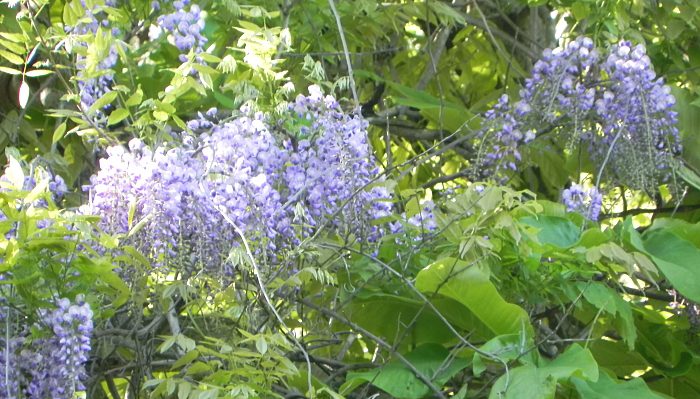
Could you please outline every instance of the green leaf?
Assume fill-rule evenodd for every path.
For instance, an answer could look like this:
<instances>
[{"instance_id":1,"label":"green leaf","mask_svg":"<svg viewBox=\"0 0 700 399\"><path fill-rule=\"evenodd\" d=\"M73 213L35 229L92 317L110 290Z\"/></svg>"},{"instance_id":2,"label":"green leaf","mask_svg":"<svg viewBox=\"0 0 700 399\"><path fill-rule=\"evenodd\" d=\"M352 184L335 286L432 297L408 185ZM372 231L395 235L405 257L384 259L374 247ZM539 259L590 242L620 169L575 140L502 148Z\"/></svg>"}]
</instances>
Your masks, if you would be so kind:
<instances>
[{"instance_id":1,"label":"green leaf","mask_svg":"<svg viewBox=\"0 0 700 399\"><path fill-rule=\"evenodd\" d=\"M577 226L571 221L563 217L551 216L540 216L536 217L528 216L520 219L521 222L537 229L537 239L542 244L549 244L561 248L568 248L574 245L579 239L581 235L581 228Z\"/></svg>"},{"instance_id":2,"label":"green leaf","mask_svg":"<svg viewBox=\"0 0 700 399\"><path fill-rule=\"evenodd\" d=\"M66 131L67 127L67 126L66 122L63 122L55 129L52 138L52 144L56 144L64 135Z\"/></svg>"},{"instance_id":3,"label":"green leaf","mask_svg":"<svg viewBox=\"0 0 700 399\"><path fill-rule=\"evenodd\" d=\"M556 388L556 381L554 378L533 365L526 365L511 370L508 374L501 377L495 383L490 392L489 399L554 399Z\"/></svg>"},{"instance_id":4,"label":"green leaf","mask_svg":"<svg viewBox=\"0 0 700 399\"><path fill-rule=\"evenodd\" d=\"M12 75L18 75L22 74L22 71L11 68L4 66L0 66L0 72L6 73Z\"/></svg>"},{"instance_id":5,"label":"green leaf","mask_svg":"<svg viewBox=\"0 0 700 399\"><path fill-rule=\"evenodd\" d=\"M472 314L489 329L493 336L509 334L518 334L524 329L530 334L532 328L527 314L521 307L507 302L503 299L489 279L490 275L487 268L483 265L479 264L470 265L464 261L452 258L445 258L439 260L420 271L416 279L416 286L420 291L431 295L437 293L455 300L464 306L465 310Z\"/></svg>"},{"instance_id":6,"label":"green leaf","mask_svg":"<svg viewBox=\"0 0 700 399\"><path fill-rule=\"evenodd\" d=\"M596 381L599 377L598 366L590 351L577 344L569 346L565 352L548 364L541 367L533 365L527 365L516 368L499 378L492 388L489 399L542 399L555 397L557 381L577 377L583 378L587 381Z\"/></svg>"},{"instance_id":7,"label":"green leaf","mask_svg":"<svg viewBox=\"0 0 700 399\"><path fill-rule=\"evenodd\" d=\"M24 182L25 174L20 161L20 155L16 148L12 147L5 148L5 155L9 163L5 171L5 175L11 184L13 188L19 190L23 188Z\"/></svg>"},{"instance_id":8,"label":"green leaf","mask_svg":"<svg viewBox=\"0 0 700 399\"><path fill-rule=\"evenodd\" d=\"M182 381L178 386L178 399L185 399L189 398L189 396L192 390L192 386L189 382L185 381Z\"/></svg>"},{"instance_id":9,"label":"green leaf","mask_svg":"<svg viewBox=\"0 0 700 399\"><path fill-rule=\"evenodd\" d=\"M379 336L396 336L405 332L404 326L411 325L410 334L414 343L419 344L430 342L444 342L453 336L444 324L430 309L426 309L424 302L395 295L376 293L368 295L361 291L358 296L350 305L351 320ZM456 318L450 318L449 309L457 309L458 304L447 298L434 299L434 305L442 311L443 307L448 310L442 314L457 325L462 325L467 323Z\"/></svg>"},{"instance_id":10,"label":"green leaf","mask_svg":"<svg viewBox=\"0 0 700 399\"><path fill-rule=\"evenodd\" d=\"M379 369L363 372L348 373L346 385L353 380L359 380L368 382L388 393L393 397L401 399L420 399L430 394L430 388L425 384L402 362L394 360ZM450 352L441 345L435 344L424 344L405 356L405 357L422 375L433 381L434 385L441 386L460 371L468 366L468 362L464 359L451 357Z\"/></svg>"},{"instance_id":11,"label":"green leaf","mask_svg":"<svg viewBox=\"0 0 700 399\"><path fill-rule=\"evenodd\" d=\"M659 269L663 274L679 292L689 299L695 302L700 302L700 281L697 277L700 270L700 264L697 263L700 258L700 250L690 242L681 238L675 234L664 230L653 230L646 233L643 238L645 249Z\"/></svg>"},{"instance_id":12,"label":"green leaf","mask_svg":"<svg viewBox=\"0 0 700 399\"><path fill-rule=\"evenodd\" d=\"M198 358L200 354L199 351L195 350L191 350L181 357L171 366L173 370L180 368L192 362Z\"/></svg>"},{"instance_id":13,"label":"green leaf","mask_svg":"<svg viewBox=\"0 0 700 399\"><path fill-rule=\"evenodd\" d=\"M611 315L619 317L619 322L618 329L620 334L624 339L630 350L633 349L637 338L637 332L630 304L626 301L615 291L601 283L587 283L579 282L577 287L583 295L586 300L598 309L606 312Z\"/></svg>"},{"instance_id":14,"label":"green leaf","mask_svg":"<svg viewBox=\"0 0 700 399\"><path fill-rule=\"evenodd\" d=\"M663 399L663 396L652 391L647 387L644 381L638 378L623 382L618 382L602 372L597 382L589 381L573 377L572 381L582 399L621 399L625 398L636 399Z\"/></svg>"},{"instance_id":15,"label":"green leaf","mask_svg":"<svg viewBox=\"0 0 700 399\"><path fill-rule=\"evenodd\" d=\"M215 90L213 93L214 98L222 105L228 109L234 109L236 108L236 104L233 100L221 93Z\"/></svg>"},{"instance_id":16,"label":"green leaf","mask_svg":"<svg viewBox=\"0 0 700 399\"><path fill-rule=\"evenodd\" d=\"M153 113L154 118L161 121L167 121L169 118L169 114L166 112L158 110L154 110Z\"/></svg>"},{"instance_id":17,"label":"green leaf","mask_svg":"<svg viewBox=\"0 0 700 399\"><path fill-rule=\"evenodd\" d=\"M22 65L25 63L24 62L23 58L11 52L4 50L0 50L0 56L1 56L11 63L17 65Z\"/></svg>"},{"instance_id":18,"label":"green leaf","mask_svg":"<svg viewBox=\"0 0 700 399\"><path fill-rule=\"evenodd\" d=\"M27 72L24 76L31 77L39 77L48 75L53 73L55 72L51 70L39 69L35 69L37 70L32 70Z\"/></svg>"},{"instance_id":19,"label":"green leaf","mask_svg":"<svg viewBox=\"0 0 700 399\"><path fill-rule=\"evenodd\" d=\"M467 116L471 113L462 106L434 96L425 91L418 90L392 81L386 80L371 72L359 70L355 72L357 76L367 77L377 81L385 82L390 87L398 92L402 96L394 98L397 104L413 107L421 110L428 109L434 109L449 108L461 111Z\"/></svg>"},{"instance_id":20,"label":"green leaf","mask_svg":"<svg viewBox=\"0 0 700 399\"><path fill-rule=\"evenodd\" d=\"M600 340L596 340L590 345L590 349L600 368L605 368L613 372L617 375L630 375L634 372L640 370L645 370L649 365L641 355L634 351L630 351L628 347L620 341Z\"/></svg>"},{"instance_id":21,"label":"green leaf","mask_svg":"<svg viewBox=\"0 0 700 399\"><path fill-rule=\"evenodd\" d=\"M108 125L114 125L120 122L129 116L129 114L130 114L128 110L123 108L116 108L109 116L108 121Z\"/></svg>"},{"instance_id":22,"label":"green leaf","mask_svg":"<svg viewBox=\"0 0 700 399\"><path fill-rule=\"evenodd\" d=\"M136 106L140 104L143 98L143 92L140 87L126 100L125 104L127 107L131 107Z\"/></svg>"},{"instance_id":23,"label":"green leaf","mask_svg":"<svg viewBox=\"0 0 700 399\"><path fill-rule=\"evenodd\" d=\"M268 346L267 342L264 337L260 336L256 338L255 343L256 348L258 352L262 355L263 355L267 352Z\"/></svg>"},{"instance_id":24,"label":"green leaf","mask_svg":"<svg viewBox=\"0 0 700 399\"><path fill-rule=\"evenodd\" d=\"M572 14L579 22L589 16L591 11L589 5L585 4L585 2L581 1L577 1L572 4L571 9Z\"/></svg>"},{"instance_id":25,"label":"green leaf","mask_svg":"<svg viewBox=\"0 0 700 399\"><path fill-rule=\"evenodd\" d=\"M696 189L700 191L700 177L695 171L683 164L681 164L676 171L681 178Z\"/></svg>"},{"instance_id":26,"label":"green leaf","mask_svg":"<svg viewBox=\"0 0 700 399\"><path fill-rule=\"evenodd\" d=\"M106 93L92 104L89 109L87 113L91 114L111 103L116 99L118 95L118 91L111 91Z\"/></svg>"}]
</instances>

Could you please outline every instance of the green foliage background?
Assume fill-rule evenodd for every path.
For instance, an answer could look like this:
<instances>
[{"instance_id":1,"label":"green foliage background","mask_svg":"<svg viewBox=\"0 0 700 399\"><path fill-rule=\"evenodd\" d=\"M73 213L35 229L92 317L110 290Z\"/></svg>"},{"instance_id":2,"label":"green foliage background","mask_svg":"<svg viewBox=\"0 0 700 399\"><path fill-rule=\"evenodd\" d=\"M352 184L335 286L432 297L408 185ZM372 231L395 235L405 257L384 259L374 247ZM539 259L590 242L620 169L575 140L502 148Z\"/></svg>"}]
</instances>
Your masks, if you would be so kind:
<instances>
[{"instance_id":1,"label":"green foliage background","mask_svg":"<svg viewBox=\"0 0 700 399\"><path fill-rule=\"evenodd\" d=\"M202 63L178 61L178 50L163 37L150 41L148 27L158 18L148 1L124 1L106 11L112 24L126 33L121 40L102 29L79 47L63 26L75 24L84 12L79 0L32 0L0 3L0 34L0 145L6 149L3 159L18 176L37 164L63 176L74 191L64 202L39 210L29 205L46 190L0 192L3 236L16 223L53 219L50 230L25 229L14 239L2 240L0 272L11 270L15 278L0 282L29 320L54 296L86 295L97 315L86 395L91 398L345 397L448 398L700 398L700 293L699 156L700 0L578 0L388 1L362 0L198 1L207 13L205 35L210 39ZM299 246L297 274L259 279L246 256L231 256L239 274L233 283L158 274L124 239L96 231L93 219L69 211L84 200L80 188L96 170L104 148L137 137L153 145L169 140L168 129L186 130L185 122L211 107L236 111L243 103L273 114L313 82L340 98L345 109L360 111L371 124L370 138L384 174L395 184L396 207L410 215L419 212L421 199L437 201L438 232L428 237L409 230L409 237L388 237L376 251L329 234ZM471 183L466 173L476 154L473 141L481 116L504 92L513 96L543 49L583 34L603 46L625 39L645 44L656 70L674 89L684 147L684 176L689 186L680 203L670 201L663 187L655 197L618 186L605 201L603 222L591 223L557 203L562 189L582 172L596 172L548 137L527 149L522 169L504 186ZM85 79L97 75L93 67L112 47L119 50L114 89L89 109L78 107L76 55L86 56ZM125 282L115 270L129 266L140 272ZM113 107L107 119L95 124L100 107ZM18 93L24 85L30 91L25 107ZM263 289L273 294L269 302L261 294Z\"/></svg>"}]
</instances>

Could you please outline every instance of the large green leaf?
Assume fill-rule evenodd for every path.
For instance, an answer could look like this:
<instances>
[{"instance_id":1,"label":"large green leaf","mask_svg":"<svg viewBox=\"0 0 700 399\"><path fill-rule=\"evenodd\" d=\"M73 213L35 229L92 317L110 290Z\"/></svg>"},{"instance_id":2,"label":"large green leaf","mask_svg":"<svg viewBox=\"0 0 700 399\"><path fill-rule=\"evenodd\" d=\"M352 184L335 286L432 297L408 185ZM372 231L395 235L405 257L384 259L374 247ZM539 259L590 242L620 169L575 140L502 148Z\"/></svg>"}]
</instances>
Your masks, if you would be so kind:
<instances>
[{"instance_id":1,"label":"large green leaf","mask_svg":"<svg viewBox=\"0 0 700 399\"><path fill-rule=\"evenodd\" d=\"M581 229L571 221L563 217L551 216L541 216L535 217L527 216L519 220L526 225L533 227L537 230L537 239L542 244L549 244L561 248L568 248L574 245L579 239L581 235Z\"/></svg>"},{"instance_id":2,"label":"large green leaf","mask_svg":"<svg viewBox=\"0 0 700 399\"><path fill-rule=\"evenodd\" d=\"M615 291L601 283L585 283L581 282L576 284L578 289L582 292L585 299L598 309L618 318L617 328L619 333L624 339L631 351L634 347L637 337L637 330L635 326L632 311L630 304L626 301Z\"/></svg>"},{"instance_id":3,"label":"large green leaf","mask_svg":"<svg viewBox=\"0 0 700 399\"><path fill-rule=\"evenodd\" d=\"M410 336L411 339L404 342L391 342L398 346L410 344L435 343L445 342L454 337L445 324L421 301L390 294L378 293L364 294L351 302L348 314L351 320L376 335L390 340L399 336ZM452 322L457 322L448 314L444 314ZM452 301L451 306L459 305Z\"/></svg>"},{"instance_id":4,"label":"large green leaf","mask_svg":"<svg viewBox=\"0 0 700 399\"><path fill-rule=\"evenodd\" d=\"M680 399L696 399L700 397L700 366L694 366L690 371L690 372L682 377L674 378L667 378L648 383L650 388L657 392L665 394L673 398Z\"/></svg>"},{"instance_id":5,"label":"large green leaf","mask_svg":"<svg viewBox=\"0 0 700 399\"><path fill-rule=\"evenodd\" d=\"M676 100L675 108L679 113L679 121L678 125L681 132L683 147L683 157L684 161L691 165L693 169L700 170L700 135L697 130L700 125L700 114L697 107L697 100L693 94L687 89L674 87L672 92ZM684 179L688 176L681 175ZM690 180L689 183L694 184Z\"/></svg>"},{"instance_id":6,"label":"large green leaf","mask_svg":"<svg viewBox=\"0 0 700 399\"><path fill-rule=\"evenodd\" d=\"M466 262L455 258L443 258L428 266L419 272L416 279L416 287L427 295L436 293L455 300L464 306L465 310L474 315L494 336L508 334L517 334L524 330L530 334L532 329L527 313L519 306L506 302L501 296L496 288L490 281L490 275L487 268L480 264L470 265Z\"/></svg>"},{"instance_id":7,"label":"large green leaf","mask_svg":"<svg viewBox=\"0 0 700 399\"><path fill-rule=\"evenodd\" d=\"M639 323L639 343L637 351L646 359L656 372L671 377L678 377L687 374L693 365L693 356L688 350L683 340L685 334L681 333L673 333L670 319L663 324L657 324L641 320Z\"/></svg>"},{"instance_id":8,"label":"large green leaf","mask_svg":"<svg viewBox=\"0 0 700 399\"><path fill-rule=\"evenodd\" d=\"M394 360L378 369L362 372L348 373L346 386L352 385L353 380L368 382L388 393L393 397L401 399L420 399L431 393L430 388L418 378L414 372L402 362ZM410 362L417 371L430 380L437 386L441 386L456 374L467 366L468 362L464 359L451 357L450 353L443 346L435 344L427 344L419 347L404 357Z\"/></svg>"},{"instance_id":9,"label":"large green leaf","mask_svg":"<svg viewBox=\"0 0 700 399\"><path fill-rule=\"evenodd\" d=\"M644 247L663 274L679 292L689 299L695 302L700 302L700 280L698 276L700 269L698 262L700 258L700 250L690 242L668 231L662 230L653 230L644 235L643 239Z\"/></svg>"},{"instance_id":10,"label":"large green leaf","mask_svg":"<svg viewBox=\"0 0 700 399\"><path fill-rule=\"evenodd\" d=\"M597 381L588 381L574 377L572 380L581 398L582 399L661 399L665 397L650 390L642 379L635 379L624 382L618 382L609 377L605 373L601 373Z\"/></svg>"},{"instance_id":11,"label":"large green leaf","mask_svg":"<svg viewBox=\"0 0 700 399\"><path fill-rule=\"evenodd\" d=\"M595 341L590 345L590 349L594 356L598 364L601 368L605 368L613 372L617 375L629 375L638 370L645 370L649 365L643 357L639 353L632 351L621 342L612 341L600 339Z\"/></svg>"},{"instance_id":12,"label":"large green leaf","mask_svg":"<svg viewBox=\"0 0 700 399\"><path fill-rule=\"evenodd\" d=\"M551 362L540 367L530 364L516 368L503 375L497 380L492 389L489 398L494 399L541 399L554 398L557 381L564 380L574 377L581 377L588 381L595 381L599 378L598 366L590 351L574 343L565 352Z\"/></svg>"}]
</instances>

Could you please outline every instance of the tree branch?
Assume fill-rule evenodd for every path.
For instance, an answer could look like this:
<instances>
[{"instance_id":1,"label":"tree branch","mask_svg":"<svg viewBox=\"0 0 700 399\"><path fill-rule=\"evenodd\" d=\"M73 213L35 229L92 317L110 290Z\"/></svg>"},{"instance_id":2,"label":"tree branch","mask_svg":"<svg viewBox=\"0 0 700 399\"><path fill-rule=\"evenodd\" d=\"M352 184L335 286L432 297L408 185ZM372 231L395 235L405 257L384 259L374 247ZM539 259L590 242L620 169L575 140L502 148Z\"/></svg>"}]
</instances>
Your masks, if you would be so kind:
<instances>
[{"instance_id":1,"label":"tree branch","mask_svg":"<svg viewBox=\"0 0 700 399\"><path fill-rule=\"evenodd\" d=\"M438 398L446 399L440 388L436 386L431 380L417 369L412 363L385 341L362 327L344 317L338 313L325 308L321 307L310 301L305 299L297 299L298 302L315 310L327 317L333 319L335 319L355 330L359 332L364 336L375 342L380 346L387 350L410 370L416 377L433 391Z\"/></svg>"}]
</instances>

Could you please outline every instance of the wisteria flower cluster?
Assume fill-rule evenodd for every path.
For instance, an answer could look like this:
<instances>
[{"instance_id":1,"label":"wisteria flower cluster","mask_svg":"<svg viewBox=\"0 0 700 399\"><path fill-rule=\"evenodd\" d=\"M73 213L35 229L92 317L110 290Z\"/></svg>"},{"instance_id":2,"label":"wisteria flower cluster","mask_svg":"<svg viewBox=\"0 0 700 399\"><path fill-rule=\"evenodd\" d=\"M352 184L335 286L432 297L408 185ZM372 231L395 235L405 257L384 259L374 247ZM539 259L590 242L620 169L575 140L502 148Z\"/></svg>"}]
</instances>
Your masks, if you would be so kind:
<instances>
[{"instance_id":1,"label":"wisteria flower cluster","mask_svg":"<svg viewBox=\"0 0 700 399\"><path fill-rule=\"evenodd\" d=\"M10 310L3 297L0 301L0 326L3 332L0 336L0 399L12 399L19 398L21 389L20 385L21 377L18 355L20 347L24 341L23 337L19 337L10 332L8 323L11 323L10 316Z\"/></svg>"},{"instance_id":2,"label":"wisteria flower cluster","mask_svg":"<svg viewBox=\"0 0 700 399\"><path fill-rule=\"evenodd\" d=\"M277 119L244 109L242 116L219 121L217 110L212 110L187 124L199 136L183 133L180 146L151 149L136 139L131 142L128 149L117 147L108 148L108 157L100 161L100 171L91 179L89 201L83 211L102 216L102 228L111 233L130 234L133 243L159 264L196 266L202 265L229 273L224 261L232 246L240 245L244 238L252 243L257 255L270 257L303 238L325 229L377 239L380 231L371 221L387 216L391 208L389 192L381 186L370 186L379 175L367 139L367 124L360 116L344 114L333 97L323 96L319 88L311 86L309 96L300 95L290 106L289 111Z\"/></svg>"},{"instance_id":3,"label":"wisteria flower cluster","mask_svg":"<svg viewBox=\"0 0 700 399\"><path fill-rule=\"evenodd\" d=\"M568 211L581 213L587 218L592 221L597 221L600 215L602 204L602 194L595 187L585 188L579 184L573 183L570 188L563 190L562 195L562 200Z\"/></svg>"},{"instance_id":4,"label":"wisteria flower cluster","mask_svg":"<svg viewBox=\"0 0 700 399\"><path fill-rule=\"evenodd\" d=\"M383 187L375 187L368 191L363 191L375 178L378 173L367 137L367 121L356 115L349 115L342 112L337 101L331 96L323 96L318 86L310 86L310 96L300 95L290 107L285 130L292 128L291 139L285 141L284 148L289 155L290 165L284 172L284 182L288 190L288 197L300 201L305 205L308 223L313 227L329 223L338 228L340 223L354 220L375 219L386 216L388 203L374 200L391 197ZM344 223L346 227L356 228L368 225L365 223ZM369 213L364 206L369 203L374 203ZM372 236L378 232L373 229Z\"/></svg>"},{"instance_id":5,"label":"wisteria flower cluster","mask_svg":"<svg viewBox=\"0 0 700 399\"><path fill-rule=\"evenodd\" d=\"M186 146L168 149L163 146L152 150L139 140L134 138L129 144L129 149L118 146L107 149L107 157L100 161L100 172L91 179L89 203L82 208L82 212L102 216L102 227L107 231L114 234L134 233L132 243L159 264L181 253L196 256L204 264L218 260L221 254L220 245L231 238L230 234L223 234L220 227L223 221L199 183L206 167L202 159L193 156L194 149ZM188 260L180 259L188 264Z\"/></svg>"},{"instance_id":6,"label":"wisteria flower cluster","mask_svg":"<svg viewBox=\"0 0 700 399\"><path fill-rule=\"evenodd\" d=\"M520 99L515 108L518 119L525 117L534 118L550 123L564 117L574 122L573 130L580 129L594 104L596 92L595 88L597 75L594 69L599 64L599 55L591 39L582 36L570 43L565 47L552 50L545 50L541 59L534 65L531 77L526 80L520 94Z\"/></svg>"},{"instance_id":7,"label":"wisteria flower cluster","mask_svg":"<svg viewBox=\"0 0 700 399\"><path fill-rule=\"evenodd\" d=\"M402 213L398 219L388 224L389 233L397 235L396 241L401 242L409 236L414 243L421 242L424 238L429 236L435 232L438 227L435 212L436 205L431 199L420 203L418 211L409 217L406 212Z\"/></svg>"},{"instance_id":8,"label":"wisteria flower cluster","mask_svg":"<svg viewBox=\"0 0 700 399\"><path fill-rule=\"evenodd\" d=\"M654 192L659 183L667 183L671 181L674 158L681 153L680 137L676 126L677 114L673 109L676 100L662 78L657 78L643 45L632 46L630 42L622 42L612 48L608 57L602 67L610 81L602 95L596 102L595 107L600 120L611 122L601 124L603 133L595 143L592 152L599 163L607 162L604 172L614 182L643 190L649 193Z\"/></svg>"},{"instance_id":9,"label":"wisteria flower cluster","mask_svg":"<svg viewBox=\"0 0 700 399\"><path fill-rule=\"evenodd\" d=\"M657 77L643 46L624 41L611 47L604 58L589 38L581 37L560 48L544 51L542 59L535 64L530 78L526 79L518 101L511 107L506 96L500 99L493 109L486 113L484 125L480 133L480 152L474 168L476 176L504 181L516 169L521 157L519 148L539 135L549 134L563 141L569 153L577 144L587 150L599 176L598 180L608 184L620 184L649 193L655 192L661 184L675 185L673 173L681 147L677 127L677 116L673 108L675 100L664 80Z\"/></svg>"},{"instance_id":10,"label":"wisteria flower cluster","mask_svg":"<svg viewBox=\"0 0 700 399\"><path fill-rule=\"evenodd\" d=\"M76 62L78 70L77 77L81 108L85 111L91 107L98 99L111 90L114 83L114 74L112 70L117 63L118 59L117 49L113 46L106 50L108 53L97 56L98 61L96 65L92 66L92 70L88 72L87 58L83 55L79 55ZM91 7L85 0L81 0L81 4L86 13L75 26L66 26L66 31L77 36L96 35L100 29L109 31L115 36L120 34L119 28L110 28L110 22L107 18L107 14L102 10L102 6L95 5ZM116 0L105 0L105 7L116 7ZM78 41L86 47L87 42L83 40ZM100 114L101 110L98 110L98 117Z\"/></svg>"},{"instance_id":11,"label":"wisteria flower cluster","mask_svg":"<svg viewBox=\"0 0 700 399\"><path fill-rule=\"evenodd\" d=\"M521 161L520 147L524 144L528 143L535 139L535 130L526 126L520 118L531 109L524 103L518 103L514 113L508 95L502 95L496 105L484 114L484 127L479 133L481 143L476 166L477 178L482 179L492 176L497 177L501 181L505 180L505 172L517 170L516 162Z\"/></svg>"},{"instance_id":12,"label":"wisteria flower cluster","mask_svg":"<svg viewBox=\"0 0 700 399\"><path fill-rule=\"evenodd\" d=\"M76 393L85 389L83 384L87 377L85 367L91 348L90 342L93 329L93 314L90 306L78 297L74 303L64 298L56 301L56 308L52 310L46 309L40 310L40 321L34 326L34 330L43 332L42 337L30 339L28 328L15 325L11 330L9 324L20 317L10 319L8 306L0 309L0 324L8 331L13 330L8 341L5 334L0 335L0 367L3 371L0 376L0 399L20 398L37 399L53 398L60 399L74 398Z\"/></svg>"},{"instance_id":13,"label":"wisteria flower cluster","mask_svg":"<svg viewBox=\"0 0 700 399\"><path fill-rule=\"evenodd\" d=\"M158 18L158 22L161 27L172 35L173 43L181 53L179 57L180 61L184 62L188 60L188 55L191 50L196 55L202 52L207 39L202 33L205 26L204 16L200 7L196 4L190 4L190 0L175 0L173 3L174 12L169 14L163 15ZM160 9L160 4L154 2L154 9Z\"/></svg>"}]
</instances>

